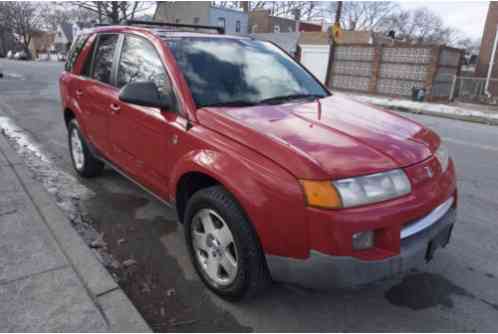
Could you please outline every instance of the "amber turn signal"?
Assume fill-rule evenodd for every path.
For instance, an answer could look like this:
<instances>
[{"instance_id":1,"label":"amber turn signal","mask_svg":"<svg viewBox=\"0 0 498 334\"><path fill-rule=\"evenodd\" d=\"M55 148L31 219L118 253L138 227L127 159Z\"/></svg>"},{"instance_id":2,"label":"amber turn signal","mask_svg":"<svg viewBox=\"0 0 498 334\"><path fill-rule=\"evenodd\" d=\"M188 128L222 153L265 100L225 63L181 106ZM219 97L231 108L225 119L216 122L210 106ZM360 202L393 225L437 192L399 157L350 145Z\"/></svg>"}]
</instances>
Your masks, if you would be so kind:
<instances>
[{"instance_id":1,"label":"amber turn signal","mask_svg":"<svg viewBox=\"0 0 498 334\"><path fill-rule=\"evenodd\" d=\"M307 202L308 206L330 209L336 209L342 207L342 202L339 194L332 183L329 181L319 181L301 180L300 183L302 184Z\"/></svg>"}]
</instances>

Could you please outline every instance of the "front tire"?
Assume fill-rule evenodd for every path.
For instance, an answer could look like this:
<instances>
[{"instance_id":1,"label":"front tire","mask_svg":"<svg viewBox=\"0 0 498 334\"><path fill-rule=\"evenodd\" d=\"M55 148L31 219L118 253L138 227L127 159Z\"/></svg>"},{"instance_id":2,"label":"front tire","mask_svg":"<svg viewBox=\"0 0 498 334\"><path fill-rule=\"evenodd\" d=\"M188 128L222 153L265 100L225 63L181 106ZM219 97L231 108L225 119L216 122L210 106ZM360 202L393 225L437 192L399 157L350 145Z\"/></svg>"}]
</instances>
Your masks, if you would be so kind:
<instances>
[{"instance_id":1,"label":"front tire","mask_svg":"<svg viewBox=\"0 0 498 334\"><path fill-rule=\"evenodd\" d=\"M185 234L186 240L193 264L202 280L213 292L226 299L235 300L253 296L262 291L268 284L270 280L264 256L253 228L233 196L220 186L213 186L196 192L188 202L185 217Z\"/></svg>"},{"instance_id":2,"label":"front tire","mask_svg":"<svg viewBox=\"0 0 498 334\"><path fill-rule=\"evenodd\" d=\"M78 123L76 119L72 119L68 125L68 142L73 166L79 175L86 178L94 177L100 175L104 168L104 163L96 158L90 151L86 142L83 137Z\"/></svg>"}]
</instances>

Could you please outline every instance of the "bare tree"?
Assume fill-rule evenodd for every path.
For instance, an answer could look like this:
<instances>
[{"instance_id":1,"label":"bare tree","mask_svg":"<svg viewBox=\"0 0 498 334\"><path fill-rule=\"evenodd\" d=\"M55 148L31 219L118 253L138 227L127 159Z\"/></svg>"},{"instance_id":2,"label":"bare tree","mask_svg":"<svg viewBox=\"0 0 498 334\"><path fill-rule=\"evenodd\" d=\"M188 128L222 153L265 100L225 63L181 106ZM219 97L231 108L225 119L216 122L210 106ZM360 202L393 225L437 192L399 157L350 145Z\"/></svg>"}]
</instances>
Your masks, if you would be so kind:
<instances>
[{"instance_id":1,"label":"bare tree","mask_svg":"<svg viewBox=\"0 0 498 334\"><path fill-rule=\"evenodd\" d=\"M390 15L399 11L399 5L394 2L380 1L358 2L343 2L342 14L340 22L341 26L344 30L360 30L379 31L385 19L390 16ZM331 18L335 17L336 9L338 2L331 2L325 10L329 17Z\"/></svg>"},{"instance_id":2,"label":"bare tree","mask_svg":"<svg viewBox=\"0 0 498 334\"><path fill-rule=\"evenodd\" d=\"M249 1L248 3L249 11L253 11L259 9L265 9L269 10L271 15L275 16L291 18L299 17L300 19L310 20L321 17L323 9L319 1ZM241 1L214 1L213 5L224 8L242 8Z\"/></svg>"},{"instance_id":3,"label":"bare tree","mask_svg":"<svg viewBox=\"0 0 498 334\"><path fill-rule=\"evenodd\" d=\"M314 1L268 1L270 2L265 2L264 7L270 9L272 15L275 16L294 18L298 17L307 20L311 20L322 16L322 6L320 2Z\"/></svg>"},{"instance_id":4,"label":"bare tree","mask_svg":"<svg viewBox=\"0 0 498 334\"><path fill-rule=\"evenodd\" d=\"M58 27L60 25L64 23L85 22L97 22L97 14L91 11L86 10L79 7L69 2L49 2L45 3L44 12L44 19L47 30L55 31Z\"/></svg>"},{"instance_id":5,"label":"bare tree","mask_svg":"<svg viewBox=\"0 0 498 334\"><path fill-rule=\"evenodd\" d=\"M143 13L155 6L155 3L146 1L80 1L78 2L73 2L72 5L95 14L97 18L98 23L105 23L118 24L130 19L134 19L137 14Z\"/></svg>"},{"instance_id":6,"label":"bare tree","mask_svg":"<svg viewBox=\"0 0 498 334\"><path fill-rule=\"evenodd\" d=\"M0 56L5 56L7 53L9 49L9 44L12 44L13 37L11 32L10 27L7 26L6 22L2 20L1 22L0 20ZM0 12L0 16L1 18L1 14Z\"/></svg>"},{"instance_id":7,"label":"bare tree","mask_svg":"<svg viewBox=\"0 0 498 334\"><path fill-rule=\"evenodd\" d=\"M31 42L33 33L42 28L43 24L43 17L42 4L38 2L25 2L17 1L15 2L0 2L0 22L3 22L7 29L13 33L22 44L25 51L30 59L32 56L29 47Z\"/></svg>"},{"instance_id":8,"label":"bare tree","mask_svg":"<svg viewBox=\"0 0 498 334\"><path fill-rule=\"evenodd\" d=\"M410 11L401 11L390 15L383 20L382 28L386 31L394 31L397 37L409 42L423 44L445 44L452 45L455 41L455 31L452 29L445 26L442 19L438 15L423 7Z\"/></svg>"},{"instance_id":9,"label":"bare tree","mask_svg":"<svg viewBox=\"0 0 498 334\"><path fill-rule=\"evenodd\" d=\"M471 38L467 37L463 34L461 32L457 32L456 35L455 40L451 45L457 48L459 48L465 50L465 53L470 56L475 55L479 55L480 49L481 40L476 38Z\"/></svg>"}]
</instances>

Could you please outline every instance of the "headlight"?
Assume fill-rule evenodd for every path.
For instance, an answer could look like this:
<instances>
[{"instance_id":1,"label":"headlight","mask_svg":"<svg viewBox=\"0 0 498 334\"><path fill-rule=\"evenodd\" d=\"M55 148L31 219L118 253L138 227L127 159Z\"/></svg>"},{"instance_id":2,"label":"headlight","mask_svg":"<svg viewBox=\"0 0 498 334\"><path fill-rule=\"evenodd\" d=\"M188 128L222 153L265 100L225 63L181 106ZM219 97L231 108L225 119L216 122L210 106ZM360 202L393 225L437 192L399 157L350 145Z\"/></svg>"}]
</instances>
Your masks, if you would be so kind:
<instances>
[{"instance_id":1,"label":"headlight","mask_svg":"<svg viewBox=\"0 0 498 334\"><path fill-rule=\"evenodd\" d=\"M443 173L445 172L448 166L449 162L449 153L447 147L442 143L441 143L435 154L435 155L438 160L441 167Z\"/></svg>"},{"instance_id":2,"label":"headlight","mask_svg":"<svg viewBox=\"0 0 498 334\"><path fill-rule=\"evenodd\" d=\"M402 170L397 169L392 171L364 176L333 181L314 181L304 180L300 181L303 187L308 206L330 209L346 208L369 204L378 202L403 196L411 192L411 185L409 180Z\"/></svg>"},{"instance_id":3,"label":"headlight","mask_svg":"<svg viewBox=\"0 0 498 334\"><path fill-rule=\"evenodd\" d=\"M411 185L409 179L402 170L398 169L387 172L358 177L334 181L333 183L339 192L343 207L352 207L379 202L403 196L411 192Z\"/></svg>"}]
</instances>

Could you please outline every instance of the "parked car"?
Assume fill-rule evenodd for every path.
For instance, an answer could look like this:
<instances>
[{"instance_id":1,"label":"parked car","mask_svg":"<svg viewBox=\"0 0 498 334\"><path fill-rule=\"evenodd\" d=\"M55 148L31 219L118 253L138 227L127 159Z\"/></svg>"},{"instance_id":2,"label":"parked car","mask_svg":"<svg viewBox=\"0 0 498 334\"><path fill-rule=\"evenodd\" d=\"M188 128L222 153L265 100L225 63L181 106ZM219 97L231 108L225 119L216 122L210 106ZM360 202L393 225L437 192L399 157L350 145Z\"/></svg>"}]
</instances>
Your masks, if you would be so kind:
<instances>
[{"instance_id":1,"label":"parked car","mask_svg":"<svg viewBox=\"0 0 498 334\"><path fill-rule=\"evenodd\" d=\"M354 101L339 93L330 92L306 69L273 44L249 38L202 32L183 32L166 26L131 26L98 27L79 35L70 52L59 82L71 156L75 170L83 177L99 176L106 163L176 210L184 229L186 242L194 265L202 281L216 293L228 299L236 299L252 295L266 287L271 278L316 288L341 287L368 283L417 267L432 259L435 251L449 242L456 215L457 190L454 166L445 146L437 134L422 125L393 113Z\"/></svg>"},{"instance_id":2,"label":"parked car","mask_svg":"<svg viewBox=\"0 0 498 334\"><path fill-rule=\"evenodd\" d=\"M20 60L27 60L29 59L28 54L24 51L19 51L14 54L13 59Z\"/></svg>"}]
</instances>

